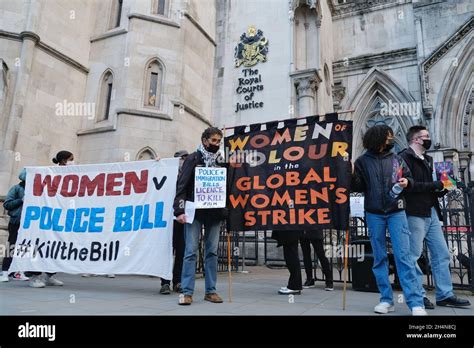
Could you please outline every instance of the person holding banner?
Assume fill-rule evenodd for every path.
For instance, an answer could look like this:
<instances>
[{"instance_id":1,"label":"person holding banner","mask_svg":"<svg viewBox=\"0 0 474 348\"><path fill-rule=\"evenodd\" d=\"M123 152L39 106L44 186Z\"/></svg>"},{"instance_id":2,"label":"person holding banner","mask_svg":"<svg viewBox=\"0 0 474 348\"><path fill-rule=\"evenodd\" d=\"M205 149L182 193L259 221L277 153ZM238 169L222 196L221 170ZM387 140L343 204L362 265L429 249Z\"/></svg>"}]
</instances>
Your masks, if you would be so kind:
<instances>
[{"instance_id":1,"label":"person holding banner","mask_svg":"<svg viewBox=\"0 0 474 348\"><path fill-rule=\"evenodd\" d=\"M195 169L200 166L211 167L219 166L220 158L219 149L223 134L219 128L209 127L202 134L199 148L188 156L184 162L178 177L176 193L173 208L178 223L184 224L185 250L181 281L183 293L179 301L179 305L190 305L193 300L197 254L202 227L204 226L204 236L205 252L204 261L205 283L205 295L204 300L214 303L222 303L223 301L216 291L217 271L217 251L221 224L225 217L225 208L201 209L195 209L194 221L187 221L185 210L186 205L192 205L195 200L194 194L195 184Z\"/></svg>"},{"instance_id":2,"label":"person holding banner","mask_svg":"<svg viewBox=\"0 0 474 348\"><path fill-rule=\"evenodd\" d=\"M3 205L6 210L7 210L10 217L8 228L9 235L8 240L9 247L8 252L11 252L17 240L18 233L20 226L21 215L23 204L23 200L25 189L26 171L24 168L19 175L20 183L13 186L9 191ZM8 270L10 267L12 261L12 257L5 256L3 260L2 267L2 275L0 278L0 282L9 282L9 277ZM30 280L21 272L11 273L14 280Z\"/></svg>"},{"instance_id":3,"label":"person holding banner","mask_svg":"<svg viewBox=\"0 0 474 348\"><path fill-rule=\"evenodd\" d=\"M31 279L29 286L35 288L43 288L47 285L54 286L62 286L65 284L60 280L58 280L55 276L56 273L46 273L46 279L44 280L40 277L42 272L27 272L26 275L32 278ZM52 160L53 163L59 166L74 165L74 156L70 151L62 150L64 151L59 151L56 155Z\"/></svg>"},{"instance_id":4,"label":"person holding banner","mask_svg":"<svg viewBox=\"0 0 474 348\"><path fill-rule=\"evenodd\" d=\"M370 240L374 255L373 271L381 297L380 302L374 309L375 313L384 314L394 311L393 293L389 278L388 262L386 240L386 229L388 228L390 234L394 256L400 281L407 304L413 315L428 315L424 309L422 287L417 276L414 262L410 252L410 236L405 209L406 203L401 193L405 188L409 188L414 184L410 172L402 158L390 151L394 146L394 132L388 125L377 125L368 129L363 138L363 146L367 151L357 159L353 168L352 191L363 192L365 196L364 205Z\"/></svg>"},{"instance_id":5,"label":"person holding banner","mask_svg":"<svg viewBox=\"0 0 474 348\"><path fill-rule=\"evenodd\" d=\"M425 126L412 126L407 133L407 140L410 146L399 154L407 164L414 178L413 188L405 194L407 205L406 210L409 228L411 233L410 238L411 253L418 277L422 284L423 274L417 262L423 252L423 241L426 240L429 251L436 291L436 302L438 306L461 307L470 306L470 301L455 297L453 290L450 268L450 254L442 231L440 222L442 218L438 198L447 193L442 181L433 181L433 159L425 153L431 146L430 134ZM425 288L422 288L424 299L425 308L434 309L434 305L426 296Z\"/></svg>"},{"instance_id":6,"label":"person holding banner","mask_svg":"<svg viewBox=\"0 0 474 348\"><path fill-rule=\"evenodd\" d=\"M333 276L329 261L325 255L323 239L324 239L323 230L319 229L314 229L312 230L305 230L302 237L300 239L300 244L303 255L303 258L306 276L306 280L303 286L304 289L309 288L315 288L315 281L313 275L313 260L311 250L311 245L312 245L319 261L325 278L325 291L334 291L333 282Z\"/></svg>"},{"instance_id":7,"label":"person holding banner","mask_svg":"<svg viewBox=\"0 0 474 348\"><path fill-rule=\"evenodd\" d=\"M300 295L303 288L302 284L301 269L298 251L298 242L303 236L303 230L273 230L271 238L277 240L277 247L283 246L284 259L287 267L290 274L287 286L279 289L278 293L282 295Z\"/></svg>"},{"instance_id":8,"label":"person holding banner","mask_svg":"<svg viewBox=\"0 0 474 348\"><path fill-rule=\"evenodd\" d=\"M178 293L182 293L181 280L181 275L183 263L185 242L184 239L184 228L183 224L179 223L175 220L173 224L173 248L175 259L174 257L173 274L173 291ZM166 279L161 278L161 283L160 294L166 295L171 293L170 285L171 281ZM181 169L185 160L189 154L186 150L179 150L174 155L175 158L180 158L179 168Z\"/></svg>"}]
</instances>

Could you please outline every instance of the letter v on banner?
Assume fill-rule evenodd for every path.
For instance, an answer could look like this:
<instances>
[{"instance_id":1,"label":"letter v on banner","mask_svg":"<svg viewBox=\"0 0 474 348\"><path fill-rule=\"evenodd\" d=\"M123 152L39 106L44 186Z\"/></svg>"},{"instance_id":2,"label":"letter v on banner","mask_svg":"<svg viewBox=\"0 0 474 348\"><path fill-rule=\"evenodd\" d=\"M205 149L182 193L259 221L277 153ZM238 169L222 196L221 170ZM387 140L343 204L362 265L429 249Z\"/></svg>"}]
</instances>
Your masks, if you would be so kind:
<instances>
[{"instance_id":1,"label":"letter v on banner","mask_svg":"<svg viewBox=\"0 0 474 348\"><path fill-rule=\"evenodd\" d=\"M172 206L175 195L179 163L178 157L169 159L77 166L27 167L25 195L19 233L21 244L15 254L9 271L23 271L109 274L134 274L157 276L166 279L172 279L173 253L172 249L173 211ZM35 178L41 178L36 181L37 189L33 195ZM54 188L56 180L59 186ZM73 199L74 205L70 204Z\"/></svg>"}]
</instances>

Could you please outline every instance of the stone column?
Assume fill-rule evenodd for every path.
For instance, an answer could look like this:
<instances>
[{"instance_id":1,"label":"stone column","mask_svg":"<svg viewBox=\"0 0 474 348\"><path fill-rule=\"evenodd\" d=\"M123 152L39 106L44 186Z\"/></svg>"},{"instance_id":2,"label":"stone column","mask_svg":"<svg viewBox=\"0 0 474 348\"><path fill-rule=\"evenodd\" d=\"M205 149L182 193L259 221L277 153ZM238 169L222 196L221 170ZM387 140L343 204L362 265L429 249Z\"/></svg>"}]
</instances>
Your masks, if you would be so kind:
<instances>
[{"instance_id":1,"label":"stone column","mask_svg":"<svg viewBox=\"0 0 474 348\"><path fill-rule=\"evenodd\" d=\"M469 160L469 166L467 170L468 170L468 178L469 182L474 181L474 153L472 152L471 152ZM474 242L474 237L473 240Z\"/></svg>"},{"instance_id":2,"label":"stone column","mask_svg":"<svg viewBox=\"0 0 474 348\"><path fill-rule=\"evenodd\" d=\"M11 178L16 178L20 166L21 156L16 156L15 152L16 144L19 135L19 131L27 96L28 88L35 48L36 44L40 41L40 37L36 33L38 29L41 18L42 5L40 1L36 0L30 0L29 4L27 22L26 20L25 30L20 33L22 44L15 79L14 88L11 92L12 98L10 109L4 108L5 122L6 128L5 136L0 143L0 195L5 194L8 190L11 183Z\"/></svg>"},{"instance_id":3,"label":"stone column","mask_svg":"<svg viewBox=\"0 0 474 348\"><path fill-rule=\"evenodd\" d=\"M4 120L3 118L4 112L3 110L6 106L7 91L9 87L8 84L8 68L6 64L3 59L0 58L0 116L0 128L0 132L3 132L4 129L3 124ZM2 134L2 139L4 136L4 134Z\"/></svg>"},{"instance_id":4,"label":"stone column","mask_svg":"<svg viewBox=\"0 0 474 348\"><path fill-rule=\"evenodd\" d=\"M468 151L459 151L459 171L462 180L466 183L467 183L472 179L470 171L472 152Z\"/></svg>"},{"instance_id":5,"label":"stone column","mask_svg":"<svg viewBox=\"0 0 474 348\"><path fill-rule=\"evenodd\" d=\"M321 29L322 17L319 13L316 18L315 24L316 28L315 30L316 44L316 48L314 52L316 59L314 68L319 69L321 69L321 48L320 35Z\"/></svg>"},{"instance_id":6,"label":"stone column","mask_svg":"<svg viewBox=\"0 0 474 348\"><path fill-rule=\"evenodd\" d=\"M299 116L308 116L314 114L314 109L316 90L316 82L314 79L306 78L300 78L295 80L295 84L297 92L297 100Z\"/></svg>"},{"instance_id":7,"label":"stone column","mask_svg":"<svg viewBox=\"0 0 474 348\"><path fill-rule=\"evenodd\" d=\"M306 62L305 67L308 68L315 68L314 64L315 52L314 47L315 39L312 32L312 27L311 22L305 22L304 24L305 42L305 60ZM305 20L310 20L310 18L309 18Z\"/></svg>"},{"instance_id":8,"label":"stone column","mask_svg":"<svg viewBox=\"0 0 474 348\"><path fill-rule=\"evenodd\" d=\"M307 70L299 71L291 74L296 91L297 103L298 117L310 116L315 114L317 109L316 106L316 92L322 80L317 69L307 69Z\"/></svg>"}]
</instances>

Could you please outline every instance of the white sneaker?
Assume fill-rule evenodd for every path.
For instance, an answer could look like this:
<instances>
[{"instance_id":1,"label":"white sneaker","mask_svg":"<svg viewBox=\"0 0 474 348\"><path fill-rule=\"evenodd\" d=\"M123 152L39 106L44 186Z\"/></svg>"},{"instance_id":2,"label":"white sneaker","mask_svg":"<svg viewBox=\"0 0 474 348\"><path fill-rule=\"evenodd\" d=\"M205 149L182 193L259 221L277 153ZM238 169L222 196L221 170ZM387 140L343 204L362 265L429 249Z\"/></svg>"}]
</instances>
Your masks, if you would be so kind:
<instances>
[{"instance_id":1,"label":"white sneaker","mask_svg":"<svg viewBox=\"0 0 474 348\"><path fill-rule=\"evenodd\" d=\"M415 316L426 316L428 315L426 311L423 307L413 307L412 310L412 315Z\"/></svg>"},{"instance_id":2,"label":"white sneaker","mask_svg":"<svg viewBox=\"0 0 474 348\"><path fill-rule=\"evenodd\" d=\"M374 308L374 312L377 313L382 314L386 314L389 312L394 312L395 308L394 305L392 305L386 302L382 302L375 306Z\"/></svg>"},{"instance_id":3,"label":"white sneaker","mask_svg":"<svg viewBox=\"0 0 474 348\"><path fill-rule=\"evenodd\" d=\"M28 281L30 279L26 276L25 276L23 272L18 272L14 273L14 274L12 278L14 280L24 281Z\"/></svg>"},{"instance_id":4,"label":"white sneaker","mask_svg":"<svg viewBox=\"0 0 474 348\"><path fill-rule=\"evenodd\" d=\"M39 276L33 276L30 280L29 285L30 287L37 288L44 288L46 285Z\"/></svg>"},{"instance_id":5,"label":"white sneaker","mask_svg":"<svg viewBox=\"0 0 474 348\"><path fill-rule=\"evenodd\" d=\"M63 286L64 284L63 282L57 279L53 276L47 276L46 279L46 285L55 286Z\"/></svg>"},{"instance_id":6,"label":"white sneaker","mask_svg":"<svg viewBox=\"0 0 474 348\"><path fill-rule=\"evenodd\" d=\"M83 277L87 277L85 278L91 277L91 274L86 273L81 275Z\"/></svg>"},{"instance_id":7,"label":"white sneaker","mask_svg":"<svg viewBox=\"0 0 474 348\"><path fill-rule=\"evenodd\" d=\"M299 290L295 290L289 289L286 287L282 288L280 288L278 292L280 294L284 295L289 294L287 295L292 294L299 294L297 295L301 294L301 291Z\"/></svg>"},{"instance_id":8,"label":"white sneaker","mask_svg":"<svg viewBox=\"0 0 474 348\"><path fill-rule=\"evenodd\" d=\"M109 278L115 278L115 274L107 274L106 277Z\"/></svg>"},{"instance_id":9,"label":"white sneaker","mask_svg":"<svg viewBox=\"0 0 474 348\"><path fill-rule=\"evenodd\" d=\"M2 271L2 275L0 277L0 282L7 282L9 281L8 272L9 271Z\"/></svg>"}]
</instances>

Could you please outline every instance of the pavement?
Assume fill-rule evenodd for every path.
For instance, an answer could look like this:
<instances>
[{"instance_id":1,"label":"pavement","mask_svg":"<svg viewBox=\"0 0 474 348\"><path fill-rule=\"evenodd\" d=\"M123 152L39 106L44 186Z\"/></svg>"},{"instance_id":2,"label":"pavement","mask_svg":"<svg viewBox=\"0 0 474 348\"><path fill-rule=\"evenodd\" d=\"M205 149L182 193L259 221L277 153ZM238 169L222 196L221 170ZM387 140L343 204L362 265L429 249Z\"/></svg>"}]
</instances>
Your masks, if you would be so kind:
<instances>
[{"instance_id":1,"label":"pavement","mask_svg":"<svg viewBox=\"0 0 474 348\"><path fill-rule=\"evenodd\" d=\"M225 300L221 305L204 301L204 279L197 274L193 305L189 306L178 306L179 294L159 295L160 279L154 277L130 275L117 275L115 279L102 276L86 278L76 275L58 273L56 277L66 284L61 287L31 288L26 281L10 281L6 283L0 283L0 315L17 315L21 316L52 315L167 315L175 316L192 315L295 315L322 316L328 315L369 316L378 316L373 311L373 307L378 303L379 295L375 293L353 291L348 283L346 295L346 309L342 310L343 300L343 283L335 283L335 291L324 291L324 282L316 282L316 288L304 289L301 295L278 295L277 290L286 284L289 274L286 269L271 269L264 266L245 267L248 273L232 272L232 294L228 292L229 286L228 273L219 273L217 284L218 294ZM428 311L429 315L439 316L474 315L474 308L460 309L438 307ZM396 311L384 316L407 316L411 314L403 300L401 292L395 290ZM474 304L474 299L470 291L456 291L457 296L468 299ZM428 295L434 302L434 294L431 290ZM228 301L230 294L233 301Z\"/></svg>"}]
</instances>

